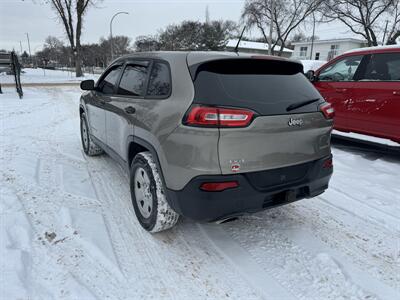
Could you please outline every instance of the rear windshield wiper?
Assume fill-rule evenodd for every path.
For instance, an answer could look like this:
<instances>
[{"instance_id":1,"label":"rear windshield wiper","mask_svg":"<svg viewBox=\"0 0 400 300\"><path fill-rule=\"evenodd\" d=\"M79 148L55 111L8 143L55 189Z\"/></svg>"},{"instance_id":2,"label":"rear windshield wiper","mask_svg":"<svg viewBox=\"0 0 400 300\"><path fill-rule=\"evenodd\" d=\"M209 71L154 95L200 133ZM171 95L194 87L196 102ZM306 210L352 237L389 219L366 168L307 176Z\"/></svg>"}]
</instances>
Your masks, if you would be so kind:
<instances>
[{"instance_id":1,"label":"rear windshield wiper","mask_svg":"<svg viewBox=\"0 0 400 300\"><path fill-rule=\"evenodd\" d=\"M286 108L287 111L291 111L293 110L307 105L318 101L321 99L319 98L315 98L317 99L313 99L300 102L294 103L290 105Z\"/></svg>"}]
</instances>

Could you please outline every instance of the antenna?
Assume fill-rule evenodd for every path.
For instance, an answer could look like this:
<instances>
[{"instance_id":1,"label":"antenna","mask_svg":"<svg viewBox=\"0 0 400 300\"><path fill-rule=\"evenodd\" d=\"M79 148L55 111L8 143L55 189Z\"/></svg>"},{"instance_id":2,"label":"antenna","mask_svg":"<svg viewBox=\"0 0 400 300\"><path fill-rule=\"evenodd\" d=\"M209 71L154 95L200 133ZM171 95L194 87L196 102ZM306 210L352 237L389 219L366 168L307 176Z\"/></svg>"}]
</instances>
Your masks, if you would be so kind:
<instances>
[{"instance_id":1,"label":"antenna","mask_svg":"<svg viewBox=\"0 0 400 300\"><path fill-rule=\"evenodd\" d=\"M234 49L234 52L238 53L236 52L238 52L238 48L241 40L243 36L244 32L246 28L246 27L245 25L240 36L238 40L237 44Z\"/></svg>"}]
</instances>

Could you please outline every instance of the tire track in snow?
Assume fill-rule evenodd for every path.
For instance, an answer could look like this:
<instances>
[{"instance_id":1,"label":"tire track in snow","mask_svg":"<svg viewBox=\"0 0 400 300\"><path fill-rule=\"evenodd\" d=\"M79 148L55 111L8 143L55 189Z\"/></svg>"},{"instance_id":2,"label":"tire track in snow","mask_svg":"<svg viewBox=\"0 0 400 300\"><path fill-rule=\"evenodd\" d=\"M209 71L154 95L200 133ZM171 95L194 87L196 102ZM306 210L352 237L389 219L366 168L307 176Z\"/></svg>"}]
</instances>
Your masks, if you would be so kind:
<instances>
[{"instance_id":1,"label":"tire track in snow","mask_svg":"<svg viewBox=\"0 0 400 300\"><path fill-rule=\"evenodd\" d=\"M59 167L61 166L59 158L47 158L45 159L38 159L37 167L35 171L35 180L37 179L36 183L41 187L50 191L53 193L58 193L61 198L60 202L54 202L60 206L72 207L77 207L92 211L92 212L99 213L101 212L100 202L96 199L89 196L88 197L72 192L74 191L69 192L64 189L63 180L63 175L62 175ZM56 201L60 198L55 196L54 200Z\"/></svg>"},{"instance_id":2,"label":"tire track in snow","mask_svg":"<svg viewBox=\"0 0 400 300\"><path fill-rule=\"evenodd\" d=\"M147 278L151 278L151 274L146 266L145 261L151 259L150 257L145 258L147 254L135 250L139 247L138 242L140 238L137 233L133 234L130 229L122 226L125 213L120 214L118 217L115 216L119 206L123 204L124 197L119 197L113 193L112 188L108 185L106 175L111 175L115 184L114 188L117 189L116 174L97 169L104 167L104 157L96 157L97 165L91 163L89 158L87 159L88 163L88 171L93 181L96 194L102 205L102 209L104 213L106 222L107 229L114 252L120 269L129 283L127 286L133 286L141 282L141 289L151 288L142 282ZM140 260L131 259L140 256ZM121 207L119 213L125 210ZM139 269L142 274L137 274ZM127 244L130 240L132 244ZM142 294L144 297L144 290Z\"/></svg>"},{"instance_id":3,"label":"tire track in snow","mask_svg":"<svg viewBox=\"0 0 400 300\"><path fill-rule=\"evenodd\" d=\"M120 290L114 289L115 282L118 278L115 273L110 272L95 258L93 258L81 248L79 242L72 232L72 228L67 228L59 222L60 220L58 212L59 207L55 206L53 199L59 194L57 189L50 190L39 186L34 186L30 183L19 184L24 180L18 176L12 186L17 189L16 196L20 199L29 218L36 236L40 237L45 241L44 232L56 232L58 237L68 237L67 241L56 244L47 243L43 243L49 256L54 264L67 270L69 274L83 284L84 287L96 297L104 298L107 297L116 297L120 299L124 298ZM94 279L110 282L110 287L99 287L90 283ZM24 199L25 195L36 195L29 202ZM106 276L101 279L101 274Z\"/></svg>"},{"instance_id":4,"label":"tire track in snow","mask_svg":"<svg viewBox=\"0 0 400 300\"><path fill-rule=\"evenodd\" d=\"M382 216L386 216L385 219L389 218L389 219L399 226L395 226L400 229L400 219L397 215L393 214L390 212L382 209L373 204L371 204L367 203L368 199L363 199L366 201L362 201L355 197L354 197L349 193L343 191L339 189L334 186L330 186L330 191L344 195L347 199L351 199L352 201L356 201L367 210L371 210L376 211L380 216L380 220ZM324 201L330 201L328 200L324 199L326 200ZM400 202L400 198L399 196L399 200Z\"/></svg>"},{"instance_id":5,"label":"tire track in snow","mask_svg":"<svg viewBox=\"0 0 400 300\"><path fill-rule=\"evenodd\" d=\"M239 245L245 249L257 263L259 267L269 274L287 290L293 294L299 299L327 299L350 298L363 298L376 299L376 296L364 290L349 280L332 258L323 253L315 255L291 240L285 235L285 231L274 226L276 222L285 222L285 218L281 220L272 217L267 224L264 218L268 218L267 214L262 218L246 217L234 223L223 224L227 235L233 238ZM251 233L246 228L252 228Z\"/></svg>"},{"instance_id":6,"label":"tire track in snow","mask_svg":"<svg viewBox=\"0 0 400 300\"><path fill-rule=\"evenodd\" d=\"M87 299L95 299L94 295L89 293L84 284L80 286L79 295L74 288L78 282L74 276L69 271L58 264L58 260L55 256L50 246L43 242L42 237L42 233L39 229L41 225L36 218L37 215L26 200L27 192L29 189L29 184L25 184L17 177L13 183L8 186L8 184L2 184L1 189L5 188L13 191L14 200L20 203L23 209L23 213L29 223L29 231L32 231L31 240L32 248L24 250L23 262L29 269L28 277L29 299L49 299L68 298L68 296L75 298L79 296L83 296ZM57 281L53 283L55 278L62 278L62 285ZM57 288L48 289L49 284L56 284ZM19 239L24 238L20 233L14 238ZM66 290L66 288L72 288L72 290ZM31 201L35 201L33 197Z\"/></svg>"},{"instance_id":7,"label":"tire track in snow","mask_svg":"<svg viewBox=\"0 0 400 300\"><path fill-rule=\"evenodd\" d=\"M209 269L207 271L214 275L218 284L218 288L222 291L228 291L227 297L235 299L260 299L264 298L263 295L259 294L252 286L247 283L231 262L227 260L225 255L221 255L221 253L204 233L199 224L188 220L184 220L182 226L177 227L180 233L179 237L186 246L187 244L187 256L198 257L203 257L203 261L207 263Z\"/></svg>"},{"instance_id":8,"label":"tire track in snow","mask_svg":"<svg viewBox=\"0 0 400 300\"><path fill-rule=\"evenodd\" d=\"M334 189L329 191L330 195L329 198L325 195L318 197L323 201L327 203L332 206L345 211L350 214L354 216L362 219L369 222L374 222L381 225L390 230L394 229L400 233L400 219L367 205ZM335 201L328 199L334 197ZM352 201L357 201L357 204L356 204Z\"/></svg>"},{"instance_id":9,"label":"tire track in snow","mask_svg":"<svg viewBox=\"0 0 400 300\"><path fill-rule=\"evenodd\" d=\"M333 206L328 203L321 201L320 197L289 205L294 208L286 212L292 221L287 223L284 227L276 226L280 230L284 231L300 228L311 234L320 241L320 243L342 255L348 261L349 261L360 270L369 273L372 277L388 286L400 291L400 233L393 229L389 230L374 222L355 216L351 213ZM277 215L282 214L282 210L277 210ZM399 241L396 246L392 241Z\"/></svg>"},{"instance_id":10,"label":"tire track in snow","mask_svg":"<svg viewBox=\"0 0 400 300\"><path fill-rule=\"evenodd\" d=\"M292 228L282 231L286 236L299 246L305 249L316 256L322 253L328 254L336 263L348 278L364 290L375 295L383 300L400 299L400 291L398 291L376 279L363 270L361 270L348 260L346 256L334 249L329 247L309 233L303 228L300 230L296 228Z\"/></svg>"},{"instance_id":11,"label":"tire track in snow","mask_svg":"<svg viewBox=\"0 0 400 300\"><path fill-rule=\"evenodd\" d=\"M222 256L226 257L229 262L241 273L242 277L266 299L294 299L296 297L279 284L276 280L263 270L251 257L249 253L240 246L218 225L206 224L199 224L199 226L203 232L220 252Z\"/></svg>"},{"instance_id":12,"label":"tire track in snow","mask_svg":"<svg viewBox=\"0 0 400 300\"><path fill-rule=\"evenodd\" d=\"M126 298L125 290L117 288L122 278L113 270L96 256L92 255L91 251L87 251L92 246L86 247L84 242L79 235L73 235L73 228L66 220L60 219L60 207L75 207L81 209L76 205L81 203L84 197L75 196L77 202L72 205L71 201L63 201L56 206L54 201L48 202L44 200L42 209L46 210L47 220L46 224L42 224L44 227L39 234L43 235L44 232L53 230L59 236L73 237L66 242L57 244L57 246L52 245L48 245L48 249L54 259L65 268L80 282L94 295L101 298L108 297L116 297L120 299ZM40 174L41 182L45 182L45 186L49 184L55 186L51 189L48 187L44 190L50 197L59 194L61 179L59 175L57 165L54 160L47 160L42 164L43 168ZM102 282L110 282L110 286L106 287L95 284L93 284L93 280L98 280ZM93 211L90 207L86 207L95 213L99 215L99 210ZM40 195L39 190L33 194ZM71 256L65 255L70 254Z\"/></svg>"}]
</instances>

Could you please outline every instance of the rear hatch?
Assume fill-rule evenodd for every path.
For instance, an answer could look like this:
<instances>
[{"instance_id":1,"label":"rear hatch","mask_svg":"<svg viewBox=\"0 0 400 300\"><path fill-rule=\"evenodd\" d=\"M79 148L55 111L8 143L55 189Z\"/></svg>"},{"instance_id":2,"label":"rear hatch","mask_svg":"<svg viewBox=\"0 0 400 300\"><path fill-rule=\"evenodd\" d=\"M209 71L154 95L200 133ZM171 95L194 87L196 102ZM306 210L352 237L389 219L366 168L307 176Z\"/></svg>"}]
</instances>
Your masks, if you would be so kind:
<instances>
[{"instance_id":1,"label":"rear hatch","mask_svg":"<svg viewBox=\"0 0 400 300\"><path fill-rule=\"evenodd\" d=\"M254 58L230 58L205 62L190 67L195 89L195 95L192 107L201 107L218 109L218 126L220 133L218 145L219 161L222 174L227 174L260 171L303 164L330 155L330 134L332 126L332 120L325 117L320 108L325 102L318 92L304 75L302 65L292 61ZM213 120L212 113L208 113L209 120Z\"/></svg>"}]
</instances>

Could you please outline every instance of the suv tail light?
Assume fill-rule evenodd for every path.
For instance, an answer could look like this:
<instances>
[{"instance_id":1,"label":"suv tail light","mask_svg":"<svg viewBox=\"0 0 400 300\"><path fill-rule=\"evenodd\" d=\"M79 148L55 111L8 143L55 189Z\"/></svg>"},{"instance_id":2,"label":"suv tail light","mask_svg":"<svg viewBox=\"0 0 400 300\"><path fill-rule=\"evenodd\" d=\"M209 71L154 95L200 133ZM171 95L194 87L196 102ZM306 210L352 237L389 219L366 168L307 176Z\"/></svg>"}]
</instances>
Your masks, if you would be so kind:
<instances>
[{"instance_id":1,"label":"suv tail light","mask_svg":"<svg viewBox=\"0 0 400 300\"><path fill-rule=\"evenodd\" d=\"M335 111L331 104L329 103L325 103L320 106L320 109L324 115L326 119L333 119L335 115Z\"/></svg>"},{"instance_id":2,"label":"suv tail light","mask_svg":"<svg viewBox=\"0 0 400 300\"><path fill-rule=\"evenodd\" d=\"M214 107L206 106L192 105L189 109L184 118L183 124L190 126L209 127L245 127L249 125L252 121L254 114L254 112L245 109L227 108Z\"/></svg>"},{"instance_id":3,"label":"suv tail light","mask_svg":"<svg viewBox=\"0 0 400 300\"><path fill-rule=\"evenodd\" d=\"M323 166L324 169L329 169L333 168L333 162L332 158L329 159L324 161Z\"/></svg>"}]
</instances>

